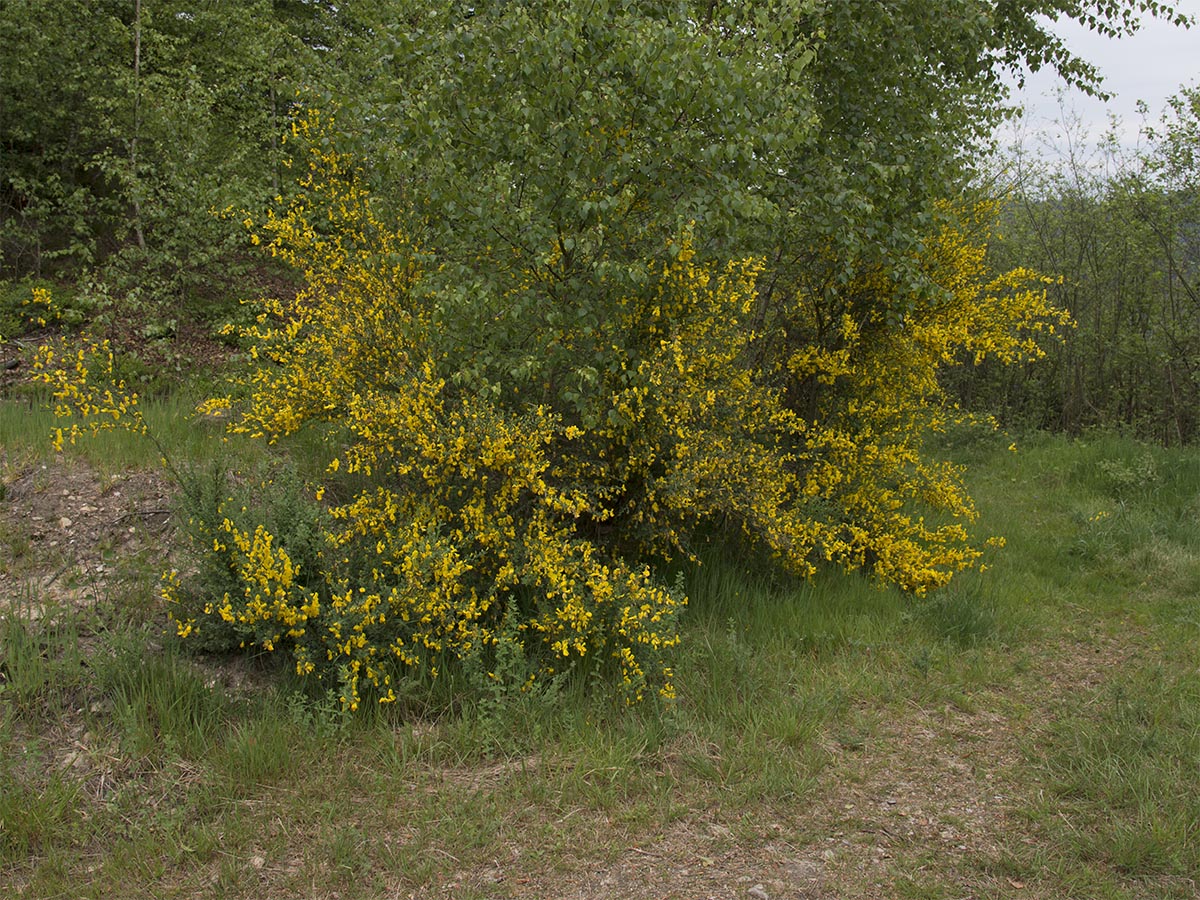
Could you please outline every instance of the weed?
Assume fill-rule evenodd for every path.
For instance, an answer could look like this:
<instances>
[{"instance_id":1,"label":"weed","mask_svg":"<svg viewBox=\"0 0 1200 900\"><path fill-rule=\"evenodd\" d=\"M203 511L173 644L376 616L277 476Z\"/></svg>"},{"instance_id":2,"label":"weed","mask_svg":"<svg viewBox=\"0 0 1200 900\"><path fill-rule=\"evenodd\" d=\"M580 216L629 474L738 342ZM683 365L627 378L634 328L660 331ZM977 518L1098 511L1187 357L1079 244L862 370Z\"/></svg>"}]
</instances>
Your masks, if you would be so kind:
<instances>
[{"instance_id":1,"label":"weed","mask_svg":"<svg viewBox=\"0 0 1200 900\"><path fill-rule=\"evenodd\" d=\"M200 759L208 753L227 714L226 702L170 647L156 651L148 648L144 636L135 634L132 639L122 636L110 639L108 651L97 668L98 685L108 703L125 752L135 758L165 754Z\"/></svg>"},{"instance_id":2,"label":"weed","mask_svg":"<svg viewBox=\"0 0 1200 900\"><path fill-rule=\"evenodd\" d=\"M50 771L35 779L18 769L11 758L0 757L0 872L8 865L19 862L30 853L45 853L58 844L68 845L79 822L80 785L61 772Z\"/></svg>"},{"instance_id":3,"label":"weed","mask_svg":"<svg viewBox=\"0 0 1200 900\"><path fill-rule=\"evenodd\" d=\"M342 735L348 730L353 720L349 711L344 708L336 694L331 688L322 695L315 697L299 688L281 691L282 703L287 712L287 718L301 734L313 735L319 740L325 740Z\"/></svg>"},{"instance_id":4,"label":"weed","mask_svg":"<svg viewBox=\"0 0 1200 900\"><path fill-rule=\"evenodd\" d=\"M273 781L296 768L300 758L306 757L315 749L315 736L304 732L285 718L266 715L240 721L225 737L222 745L217 752L217 767L235 794L256 793L262 785Z\"/></svg>"}]
</instances>

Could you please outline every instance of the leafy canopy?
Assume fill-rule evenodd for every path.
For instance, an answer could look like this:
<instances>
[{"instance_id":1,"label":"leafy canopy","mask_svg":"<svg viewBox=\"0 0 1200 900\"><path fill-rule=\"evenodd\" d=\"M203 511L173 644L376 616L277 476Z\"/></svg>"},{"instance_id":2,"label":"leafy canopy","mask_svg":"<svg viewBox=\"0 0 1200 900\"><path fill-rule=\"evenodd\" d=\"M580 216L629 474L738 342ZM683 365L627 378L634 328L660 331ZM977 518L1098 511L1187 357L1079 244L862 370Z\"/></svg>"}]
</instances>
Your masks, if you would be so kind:
<instances>
[{"instance_id":1,"label":"leafy canopy","mask_svg":"<svg viewBox=\"0 0 1200 900\"><path fill-rule=\"evenodd\" d=\"M800 574L831 562L922 594L979 561L966 529L975 514L955 468L930 458L924 439L949 420L938 372L959 359L1029 360L1065 320L1046 302L1044 281L1024 269L994 274L984 262L991 208L963 196L972 153L1003 109L997 70L1038 57L1088 83L1035 18L1056 4L780 1L751 4L628 0L395 3L359 37L381 63L338 103L293 108L291 139L300 190L256 226L252 238L305 273L300 295L265 302L245 336L254 359L237 428L274 440L303 429L319 439L329 465L318 486L317 549L237 502L220 500L198 529L207 592L171 583L181 633L292 653L298 671L335 681L349 707L365 693L393 700L395 672L462 662L485 679L525 687L582 670L611 673L632 700L653 689L668 697L681 591L661 576L715 532L759 548ZM1125 12L1155 4L1069 4L1107 28L1128 28Z\"/></svg>"}]
</instances>

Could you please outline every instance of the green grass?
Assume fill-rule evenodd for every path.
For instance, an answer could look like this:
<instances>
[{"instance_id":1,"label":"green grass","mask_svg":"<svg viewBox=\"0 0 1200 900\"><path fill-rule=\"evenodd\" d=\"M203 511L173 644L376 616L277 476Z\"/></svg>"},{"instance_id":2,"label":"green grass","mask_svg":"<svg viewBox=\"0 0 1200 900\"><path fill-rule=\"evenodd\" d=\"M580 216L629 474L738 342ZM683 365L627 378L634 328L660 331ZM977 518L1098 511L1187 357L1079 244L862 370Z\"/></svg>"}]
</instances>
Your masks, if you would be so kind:
<instances>
[{"instance_id":1,"label":"green grass","mask_svg":"<svg viewBox=\"0 0 1200 900\"><path fill-rule=\"evenodd\" d=\"M155 438L174 460L182 463L223 457L233 466L261 457L261 450L252 442L225 434L221 426L199 420L194 414L195 406L206 395L187 391L142 401L142 413ZM0 399L0 443L14 458L9 461L10 468L35 462L44 463L56 457L50 441L55 428L64 425L45 404L42 392L34 392L23 398ZM116 427L81 440L65 449L68 458L84 460L106 476L132 469L158 468L161 460L159 449L145 437Z\"/></svg>"},{"instance_id":2,"label":"green grass","mask_svg":"<svg viewBox=\"0 0 1200 900\"><path fill-rule=\"evenodd\" d=\"M1181 787L1195 784L1195 769L1200 757L1200 675L1183 671L1160 660L1145 660L1125 670L1123 679L1088 690L1081 702L1066 704L1038 746L1051 792L1049 804L1056 810L1071 810L1074 827L1066 830L1048 814L1044 823L1066 850L1081 857L1102 861L1120 871L1136 875L1157 873L1190 876L1200 869L1200 794Z\"/></svg>"},{"instance_id":3,"label":"green grass","mask_svg":"<svg viewBox=\"0 0 1200 900\"><path fill-rule=\"evenodd\" d=\"M85 684L87 659L80 643L81 617L74 611L41 607L30 592L25 592L23 596L7 597L0 627L0 696L9 714L24 720L49 719L63 714L79 702L79 695Z\"/></svg>"},{"instance_id":4,"label":"green grass","mask_svg":"<svg viewBox=\"0 0 1200 900\"><path fill-rule=\"evenodd\" d=\"M918 601L866 580L829 573L809 583L768 576L753 561L732 561L715 552L687 575L689 606L677 665L678 702L629 708L576 686L559 695L454 702L445 689L418 685L399 707L347 718L332 702L300 692L294 678L262 661L185 656L164 631L160 613L122 614L118 597L86 608L42 611L38 596L21 596L0 614L0 894L39 897L235 897L311 894L313 885L346 898L451 893L465 898L560 893L584 882L580 875L686 843L660 866L731 867L766 846L816 854L831 833L891 840L885 863L868 871L846 868L837 881L847 896L1014 896L1018 882L1029 897L1187 897L1200 876L1200 453L1151 449L1113 437L1077 441L1032 436L1013 454L1005 440L964 450L987 532L1006 535L984 572ZM977 790L1004 797L1004 825L970 854L946 851L935 836L948 826L971 831L971 813L958 809L954 794ZM900 792L900 803L925 804L932 831L891 838L873 824L879 793ZM0 413L1 427L22 430L11 447L29 446L40 429ZM172 439L184 453L209 453L212 436L194 440L183 427ZM893 782L919 784L908 801Z\"/></svg>"},{"instance_id":5,"label":"green grass","mask_svg":"<svg viewBox=\"0 0 1200 900\"><path fill-rule=\"evenodd\" d=\"M1017 685L1039 717L1025 740L1021 776L1039 787L1022 812L1034 826L1036 858L1060 878L1066 896L1191 896L1200 865L1200 766L1200 692L1195 669L1200 631L1200 515L1200 452L1149 447L1103 434L1082 441L1037 437L1015 458L993 460L975 476L981 502L1011 540L1000 577L1015 571L1037 627L1028 642L1092 661L1064 674L1068 685L1044 694L1037 684ZM1034 860L1026 843L1018 855Z\"/></svg>"}]
</instances>

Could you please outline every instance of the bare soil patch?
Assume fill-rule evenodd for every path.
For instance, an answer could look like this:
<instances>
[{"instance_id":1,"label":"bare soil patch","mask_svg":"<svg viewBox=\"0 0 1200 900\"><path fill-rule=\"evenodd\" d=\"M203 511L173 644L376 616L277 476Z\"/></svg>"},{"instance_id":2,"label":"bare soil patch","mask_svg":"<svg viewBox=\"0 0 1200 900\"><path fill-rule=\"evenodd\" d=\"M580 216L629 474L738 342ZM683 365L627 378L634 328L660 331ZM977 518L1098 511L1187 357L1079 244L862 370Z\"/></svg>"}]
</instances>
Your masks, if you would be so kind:
<instances>
[{"instance_id":1,"label":"bare soil patch","mask_svg":"<svg viewBox=\"0 0 1200 900\"><path fill-rule=\"evenodd\" d=\"M0 505L0 535L7 557L0 567L0 605L24 599L37 599L29 614L36 616L38 609L64 604L85 605L105 596L120 567L147 549L161 547L170 526L173 490L171 484L156 472L128 472L108 479L81 461L59 459L55 462L34 464L6 477L5 500Z\"/></svg>"}]
</instances>

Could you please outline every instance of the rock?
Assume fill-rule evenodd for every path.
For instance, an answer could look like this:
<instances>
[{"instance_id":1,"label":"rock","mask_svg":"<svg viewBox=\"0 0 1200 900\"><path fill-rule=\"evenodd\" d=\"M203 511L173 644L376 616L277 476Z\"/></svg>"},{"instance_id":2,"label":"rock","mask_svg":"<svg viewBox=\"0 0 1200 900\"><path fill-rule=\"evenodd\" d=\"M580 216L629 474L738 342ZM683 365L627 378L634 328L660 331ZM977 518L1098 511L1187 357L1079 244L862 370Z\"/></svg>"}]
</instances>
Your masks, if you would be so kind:
<instances>
[{"instance_id":1,"label":"rock","mask_svg":"<svg viewBox=\"0 0 1200 900\"><path fill-rule=\"evenodd\" d=\"M61 528L66 529L71 527L73 523L71 519L65 516L59 519L59 524Z\"/></svg>"},{"instance_id":2,"label":"rock","mask_svg":"<svg viewBox=\"0 0 1200 900\"><path fill-rule=\"evenodd\" d=\"M818 863L812 860L803 859L790 862L785 866L785 870L789 878L795 881L809 881L814 880L820 876L821 867Z\"/></svg>"},{"instance_id":3,"label":"rock","mask_svg":"<svg viewBox=\"0 0 1200 900\"><path fill-rule=\"evenodd\" d=\"M762 884L757 884L748 889L747 894L757 900L769 900L769 895Z\"/></svg>"}]
</instances>

